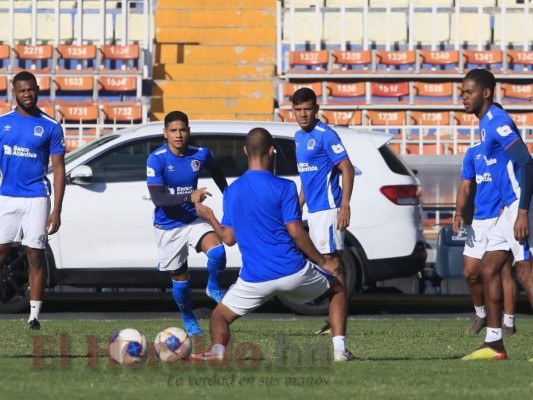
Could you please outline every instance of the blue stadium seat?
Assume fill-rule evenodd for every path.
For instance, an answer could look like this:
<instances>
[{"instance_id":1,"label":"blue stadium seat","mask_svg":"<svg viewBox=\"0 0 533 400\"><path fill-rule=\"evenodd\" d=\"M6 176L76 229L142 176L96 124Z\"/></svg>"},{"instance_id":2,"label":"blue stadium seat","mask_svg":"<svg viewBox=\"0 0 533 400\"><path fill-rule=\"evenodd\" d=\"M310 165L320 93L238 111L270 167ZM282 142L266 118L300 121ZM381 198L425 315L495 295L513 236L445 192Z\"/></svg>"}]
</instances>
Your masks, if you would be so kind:
<instances>
[{"instance_id":1,"label":"blue stadium seat","mask_svg":"<svg viewBox=\"0 0 533 400\"><path fill-rule=\"evenodd\" d=\"M462 235L457 235L453 232L452 225L446 225L440 229L438 239L438 244L436 260L436 272L442 278L441 285L441 294L458 294L463 293L467 290L466 283L463 277L464 262L463 253L466 237Z\"/></svg>"}]
</instances>

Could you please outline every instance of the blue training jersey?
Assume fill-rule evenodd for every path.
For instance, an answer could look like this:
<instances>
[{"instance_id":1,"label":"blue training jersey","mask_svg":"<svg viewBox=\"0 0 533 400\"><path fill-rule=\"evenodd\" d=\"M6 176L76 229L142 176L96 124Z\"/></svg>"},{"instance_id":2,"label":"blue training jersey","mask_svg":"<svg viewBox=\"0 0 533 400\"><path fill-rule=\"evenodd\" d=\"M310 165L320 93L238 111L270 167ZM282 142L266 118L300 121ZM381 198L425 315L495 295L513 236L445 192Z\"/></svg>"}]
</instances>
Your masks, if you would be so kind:
<instances>
[{"instance_id":1,"label":"blue training jersey","mask_svg":"<svg viewBox=\"0 0 533 400\"><path fill-rule=\"evenodd\" d=\"M163 186L172 194L189 194L196 190L199 177L204 168L209 169L213 166L214 157L209 149L189 146L186 152L183 156L177 156L172 153L166 144L165 144L150 154L147 160L147 182L148 186ZM182 226L188 225L198 217L193 203L187 202L180 205L172 207L156 207L154 214L154 226L157 228L167 230Z\"/></svg>"},{"instance_id":2,"label":"blue training jersey","mask_svg":"<svg viewBox=\"0 0 533 400\"><path fill-rule=\"evenodd\" d=\"M480 220L498 217L502 206L501 199L498 191L495 187L481 150L481 143L476 143L467 150L463 161L463 165L461 173L461 179L471 181L475 180L477 186L474 200L475 208L474 219Z\"/></svg>"},{"instance_id":3,"label":"blue training jersey","mask_svg":"<svg viewBox=\"0 0 533 400\"><path fill-rule=\"evenodd\" d=\"M51 184L47 177L47 172L50 156L65 154L65 145L62 127L58 122L42 112L37 116L22 116L15 109L0 116L0 167L2 175L2 180L0 186L0 195L15 197L25 197L29 198L50 196L51 190Z\"/></svg>"},{"instance_id":4,"label":"blue training jersey","mask_svg":"<svg viewBox=\"0 0 533 400\"><path fill-rule=\"evenodd\" d=\"M339 182L340 170L335 166L349 157L337 133L319 120L311 133L300 130L296 132L295 137L297 165L301 180L305 199L310 213L339 207L342 199L342 192Z\"/></svg>"},{"instance_id":5,"label":"blue training jersey","mask_svg":"<svg viewBox=\"0 0 533 400\"><path fill-rule=\"evenodd\" d=\"M518 141L522 141L518 130L515 124L511 118L505 111L494 105L492 105L480 121L479 127L481 138L481 151L484 156L487 166L504 205L507 206L520 198L520 190L519 183L520 171L518 165L514 165L513 162L505 151L513 144Z\"/></svg>"},{"instance_id":6,"label":"blue training jersey","mask_svg":"<svg viewBox=\"0 0 533 400\"><path fill-rule=\"evenodd\" d=\"M285 225L296 222L301 222L301 211L299 206L297 189L295 183L289 180L275 176L268 171L256 170L248 170L225 190L223 198L223 216L221 225L233 229L242 257L243 264L240 274L240 278L248 282L263 282L291 275L301 270L306 262L302 253L298 250Z\"/></svg>"}]
</instances>

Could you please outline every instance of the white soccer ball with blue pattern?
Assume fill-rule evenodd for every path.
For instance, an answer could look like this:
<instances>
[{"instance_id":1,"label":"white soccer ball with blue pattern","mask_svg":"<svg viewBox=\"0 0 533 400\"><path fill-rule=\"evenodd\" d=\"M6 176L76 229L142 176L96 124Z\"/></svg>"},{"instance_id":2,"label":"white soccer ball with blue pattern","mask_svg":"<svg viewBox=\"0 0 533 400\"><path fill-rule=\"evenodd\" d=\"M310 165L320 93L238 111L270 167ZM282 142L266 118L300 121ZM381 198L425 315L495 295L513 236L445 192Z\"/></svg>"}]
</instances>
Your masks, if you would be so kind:
<instances>
[{"instance_id":1,"label":"white soccer ball with blue pattern","mask_svg":"<svg viewBox=\"0 0 533 400\"><path fill-rule=\"evenodd\" d=\"M190 338L183 329L176 327L169 327L159 333L155 339L154 346L156 352L161 360L171 362L180 359L184 360L189 358L192 350L192 343Z\"/></svg>"},{"instance_id":2,"label":"white soccer ball with blue pattern","mask_svg":"<svg viewBox=\"0 0 533 400\"><path fill-rule=\"evenodd\" d=\"M109 354L111 358L121 364L129 365L142 363L146 357L148 348L146 337L136 329L127 328L119 331L114 334L110 342L109 350Z\"/></svg>"}]
</instances>

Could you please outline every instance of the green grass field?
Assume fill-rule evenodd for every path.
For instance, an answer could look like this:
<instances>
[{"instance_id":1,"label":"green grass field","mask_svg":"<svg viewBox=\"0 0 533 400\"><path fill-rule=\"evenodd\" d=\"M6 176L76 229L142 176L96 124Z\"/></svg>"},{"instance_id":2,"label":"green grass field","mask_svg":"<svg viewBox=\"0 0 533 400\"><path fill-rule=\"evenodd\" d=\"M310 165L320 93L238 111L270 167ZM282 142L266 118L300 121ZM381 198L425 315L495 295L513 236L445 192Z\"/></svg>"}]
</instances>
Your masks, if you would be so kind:
<instances>
[{"instance_id":1,"label":"green grass field","mask_svg":"<svg viewBox=\"0 0 533 400\"><path fill-rule=\"evenodd\" d=\"M458 320L353 319L349 321L348 347L359 359L350 363L333 363L329 361L331 354L331 338L323 336L318 337L311 334L322 324L320 319L296 319L290 320L240 320L233 324L233 345L229 362L215 365L192 363L168 365L152 358L140 367L110 366L106 354L88 358L88 340L105 350L109 335L122 328L131 327L140 330L152 341L161 329L177 324L169 320L127 320L105 321L83 320L45 320L38 334L28 331L26 321L0 320L0 354L1 400L35 396L40 399L218 399L348 399L530 399L533 387L533 362L526 361L533 356L533 319L518 321L519 333L505 341L510 360L501 362L465 362L457 359L481 345L484 335L469 337L462 333L470 321ZM201 321L202 327L207 330L207 321ZM208 339L200 345L208 348Z\"/></svg>"}]
</instances>

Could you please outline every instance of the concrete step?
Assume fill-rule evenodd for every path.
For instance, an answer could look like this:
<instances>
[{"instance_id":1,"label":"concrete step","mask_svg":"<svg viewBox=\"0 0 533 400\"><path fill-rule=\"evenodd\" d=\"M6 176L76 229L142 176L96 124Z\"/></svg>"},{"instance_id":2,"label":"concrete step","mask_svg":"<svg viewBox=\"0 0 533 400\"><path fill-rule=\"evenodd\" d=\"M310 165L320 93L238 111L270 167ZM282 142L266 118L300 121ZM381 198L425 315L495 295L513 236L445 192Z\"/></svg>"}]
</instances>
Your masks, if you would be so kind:
<instances>
[{"instance_id":1,"label":"concrete step","mask_svg":"<svg viewBox=\"0 0 533 400\"><path fill-rule=\"evenodd\" d=\"M180 9L185 8L189 9L208 8L218 9L223 8L243 8L247 9L272 8L276 8L276 0L227 0L223 1L219 0L189 0L185 2L182 2L174 0L157 0L157 8L159 9L163 8L168 9Z\"/></svg>"},{"instance_id":2,"label":"concrete step","mask_svg":"<svg viewBox=\"0 0 533 400\"><path fill-rule=\"evenodd\" d=\"M208 10L202 9L178 9L170 10L166 9L156 10L155 15L155 26L160 28L163 27L175 27L178 25L181 27L193 27L197 29L207 27L222 27L226 28L233 27L276 27L276 11L274 8L254 9L217 8Z\"/></svg>"},{"instance_id":3,"label":"concrete step","mask_svg":"<svg viewBox=\"0 0 533 400\"><path fill-rule=\"evenodd\" d=\"M264 80L275 76L275 67L272 65L242 65L224 64L220 65L214 64L166 64L162 65L155 65L153 69L154 79L177 80L189 80L193 79L204 80L228 79L233 80Z\"/></svg>"},{"instance_id":4,"label":"concrete step","mask_svg":"<svg viewBox=\"0 0 533 400\"><path fill-rule=\"evenodd\" d=\"M207 109L211 113L233 113L272 114L274 98L213 98L209 97L203 98L176 98L166 97L164 98L152 98L151 105L151 111L154 113L167 113L173 110L183 110L187 113L204 113Z\"/></svg>"},{"instance_id":5,"label":"concrete step","mask_svg":"<svg viewBox=\"0 0 533 400\"><path fill-rule=\"evenodd\" d=\"M272 113L265 113L267 114L259 113L260 114L254 113L206 113L186 112L190 120L245 120L262 122L263 121L273 121ZM155 112L150 117L150 121L163 121L166 113Z\"/></svg>"},{"instance_id":6,"label":"concrete step","mask_svg":"<svg viewBox=\"0 0 533 400\"><path fill-rule=\"evenodd\" d=\"M192 43L211 44L230 45L234 44L239 45L245 45L252 44L256 45L267 44L275 45L276 41L276 27L270 27L266 28L262 27L230 28L213 28L209 27L200 29L193 27L179 27L156 27L155 32L155 39L156 43Z\"/></svg>"},{"instance_id":7,"label":"concrete step","mask_svg":"<svg viewBox=\"0 0 533 400\"><path fill-rule=\"evenodd\" d=\"M178 80L174 81L168 80L155 80L152 89L152 96L159 97L193 98L198 97L236 97L251 98L274 97L275 88L271 80L265 81L238 81L226 80L222 81L208 80L197 81L183 80Z\"/></svg>"},{"instance_id":8,"label":"concrete step","mask_svg":"<svg viewBox=\"0 0 533 400\"><path fill-rule=\"evenodd\" d=\"M230 64L275 64L276 60L276 50L274 45L264 45L256 46L252 45L242 46L236 45L232 46L216 45L198 45L176 44L156 44L155 49L155 64L177 63Z\"/></svg>"}]
</instances>

